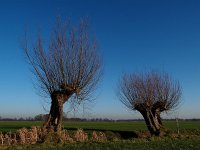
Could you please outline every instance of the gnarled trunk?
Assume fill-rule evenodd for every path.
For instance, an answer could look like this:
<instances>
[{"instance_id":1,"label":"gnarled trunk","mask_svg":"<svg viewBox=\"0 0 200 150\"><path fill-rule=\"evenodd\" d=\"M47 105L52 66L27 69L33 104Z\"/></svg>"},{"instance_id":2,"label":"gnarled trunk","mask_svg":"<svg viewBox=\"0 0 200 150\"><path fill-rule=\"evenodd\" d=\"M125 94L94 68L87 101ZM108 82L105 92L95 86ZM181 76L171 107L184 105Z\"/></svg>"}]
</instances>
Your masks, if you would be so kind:
<instances>
[{"instance_id":1,"label":"gnarled trunk","mask_svg":"<svg viewBox=\"0 0 200 150\"><path fill-rule=\"evenodd\" d=\"M158 119L158 116L154 114L151 110L144 110L146 111L142 111L141 113L143 116L148 129L151 135L159 136L160 134L161 125L160 125L159 121L160 121L162 120L158 120L161 118Z\"/></svg>"},{"instance_id":2,"label":"gnarled trunk","mask_svg":"<svg viewBox=\"0 0 200 150\"><path fill-rule=\"evenodd\" d=\"M50 110L47 121L44 123L43 127L47 129L53 129L55 131L60 131L61 129L62 120L63 116L63 106L67 96L65 96L61 94L57 93L53 93L51 96L51 105Z\"/></svg>"},{"instance_id":3,"label":"gnarled trunk","mask_svg":"<svg viewBox=\"0 0 200 150\"><path fill-rule=\"evenodd\" d=\"M160 112L161 114L160 109L155 109L157 110L152 111L154 116L160 127L164 127L163 126L161 119Z\"/></svg>"}]
</instances>

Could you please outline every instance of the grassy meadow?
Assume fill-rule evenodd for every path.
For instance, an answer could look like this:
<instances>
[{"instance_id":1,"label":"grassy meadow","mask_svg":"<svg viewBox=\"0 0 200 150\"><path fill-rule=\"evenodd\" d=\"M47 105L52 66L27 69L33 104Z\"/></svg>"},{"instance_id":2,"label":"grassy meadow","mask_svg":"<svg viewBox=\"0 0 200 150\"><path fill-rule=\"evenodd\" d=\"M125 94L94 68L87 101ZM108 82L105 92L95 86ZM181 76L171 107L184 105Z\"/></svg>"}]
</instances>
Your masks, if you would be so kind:
<instances>
[{"instance_id":1,"label":"grassy meadow","mask_svg":"<svg viewBox=\"0 0 200 150\"><path fill-rule=\"evenodd\" d=\"M103 131L107 130L116 131L146 131L147 129L144 121L140 121L124 122L87 122L69 121L65 121L63 124L64 128L68 130L75 130L79 128L86 130L92 130ZM20 128L25 127L25 128L29 128L32 126L41 126L43 122L39 121L0 121L0 131L3 132L7 132L11 131L11 132L15 131ZM200 131L200 121L179 121L179 126L180 130L188 130L199 129ZM175 121L164 121L164 126L168 129L173 131L177 130L177 125Z\"/></svg>"},{"instance_id":2,"label":"grassy meadow","mask_svg":"<svg viewBox=\"0 0 200 150\"><path fill-rule=\"evenodd\" d=\"M132 149L149 150L177 150L175 149L184 150L200 150L200 121L179 121L180 130L180 134L185 135L182 137L175 137L177 138L169 137L134 138L126 139L122 139L114 141L100 142L95 142L91 141L85 142L67 143L59 145L44 144L28 145L20 145L4 146L0 146L0 149L28 149L32 150L37 149L50 149L55 150L53 149L68 150L66 149L75 150L85 150L83 149L91 150L95 149L96 150L115 150L119 149L126 150ZM92 131L119 132L129 133L138 132L146 132L147 130L144 121L120 122L82 122L71 121L63 123L64 128L68 130L69 132L74 131L80 128L89 133ZM38 121L0 121L0 132L14 132L18 129L23 127L28 128L32 126L38 126L42 125L42 122ZM164 121L164 126L172 132L176 133L177 129L176 121Z\"/></svg>"}]
</instances>

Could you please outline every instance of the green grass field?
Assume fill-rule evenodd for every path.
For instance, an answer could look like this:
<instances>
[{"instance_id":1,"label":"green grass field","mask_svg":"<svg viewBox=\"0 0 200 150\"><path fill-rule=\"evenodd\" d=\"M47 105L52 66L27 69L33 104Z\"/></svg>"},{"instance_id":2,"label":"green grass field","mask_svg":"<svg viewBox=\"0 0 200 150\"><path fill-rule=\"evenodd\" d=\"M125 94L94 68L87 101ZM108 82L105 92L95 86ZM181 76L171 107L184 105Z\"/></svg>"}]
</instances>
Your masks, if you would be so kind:
<instances>
[{"instance_id":1,"label":"green grass field","mask_svg":"<svg viewBox=\"0 0 200 150\"><path fill-rule=\"evenodd\" d=\"M74 143L67 143L63 145L47 145L43 144L29 145L15 145L7 147L0 145L0 149L28 149L32 150L39 149L66 150L70 149L71 150L102 150L129 150L133 149L140 150L178 150L176 149L183 150L200 150L200 121L179 121L180 130L181 132L186 131L187 135L193 134L195 136L181 138L177 138L173 139L169 137L165 137L161 138L158 137L137 139L137 138L125 140L112 141L104 142L93 142L91 141L82 143L78 142ZM63 125L67 130L76 130L77 128L81 128L89 132L95 130L100 131L135 131L147 131L144 121L137 121L135 122L64 122ZM0 132L7 132L11 131L13 132L20 128L24 127L29 128L32 126L38 126L42 125L42 122L22 121L0 121ZM164 124L166 128L172 131L176 131L176 121L165 121Z\"/></svg>"},{"instance_id":2,"label":"green grass field","mask_svg":"<svg viewBox=\"0 0 200 150\"><path fill-rule=\"evenodd\" d=\"M85 130L103 130L122 131L136 131L147 130L145 123L143 121L123 122L73 122L69 121L71 122L64 122L63 125L67 130L76 130L77 128L81 128ZM32 126L38 126L42 125L42 122L26 121L0 121L0 131L5 132L11 131L11 132L15 131L20 128L24 127L29 128ZM179 121L180 130L200 129L200 121ZM175 121L165 121L164 124L164 126L168 129L172 130L176 130L177 129Z\"/></svg>"}]
</instances>

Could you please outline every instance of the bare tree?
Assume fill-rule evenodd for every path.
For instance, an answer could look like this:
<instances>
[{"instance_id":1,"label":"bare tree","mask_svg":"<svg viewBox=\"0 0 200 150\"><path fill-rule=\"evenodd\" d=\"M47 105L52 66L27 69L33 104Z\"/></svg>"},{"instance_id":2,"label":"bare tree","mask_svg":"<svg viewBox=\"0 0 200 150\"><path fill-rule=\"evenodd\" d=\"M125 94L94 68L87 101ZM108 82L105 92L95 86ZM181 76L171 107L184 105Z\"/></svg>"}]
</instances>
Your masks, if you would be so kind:
<instances>
[{"instance_id":1,"label":"bare tree","mask_svg":"<svg viewBox=\"0 0 200 150\"><path fill-rule=\"evenodd\" d=\"M178 105L180 101L181 95L181 89L180 84L176 81L174 81L165 73L152 72L144 74L136 74L124 75L121 80L119 86L119 91L120 101L127 107L132 110L136 110L140 112L144 118L145 121L148 129L150 131L151 135L160 135L161 130L163 126L162 123L160 114L162 113L160 112L168 111L177 108Z\"/></svg>"},{"instance_id":2,"label":"bare tree","mask_svg":"<svg viewBox=\"0 0 200 150\"><path fill-rule=\"evenodd\" d=\"M47 94L51 99L51 105L49 115L47 120L44 125L45 128L53 127L55 131L61 129L61 125L63 116L63 104L70 100L75 103L79 103L84 100L87 100L91 98L91 94L99 80L102 73L102 68L100 56L97 50L97 46L95 41L91 35L87 24L85 20L80 20L80 23L76 26L72 26L70 22L62 23L59 18L51 34L51 38L47 44L45 43L40 35L36 37L36 42L33 43L33 46L29 46L27 40L24 45L25 53L36 77L37 81L38 89L42 92Z\"/></svg>"}]
</instances>

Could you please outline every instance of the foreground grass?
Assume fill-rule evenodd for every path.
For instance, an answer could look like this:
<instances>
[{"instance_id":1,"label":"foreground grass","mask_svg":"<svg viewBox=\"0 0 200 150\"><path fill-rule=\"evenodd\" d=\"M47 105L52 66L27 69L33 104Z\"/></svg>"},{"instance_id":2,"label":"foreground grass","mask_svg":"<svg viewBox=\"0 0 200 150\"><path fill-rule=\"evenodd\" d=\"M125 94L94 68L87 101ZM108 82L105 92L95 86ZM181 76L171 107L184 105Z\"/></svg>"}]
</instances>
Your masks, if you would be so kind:
<instances>
[{"instance_id":1,"label":"foreground grass","mask_svg":"<svg viewBox=\"0 0 200 150\"><path fill-rule=\"evenodd\" d=\"M174 140L170 139L151 139L147 140L147 139L128 140L124 140L112 142L108 142L102 143L95 142L77 143L70 143L62 145L55 145L57 146L40 144L28 146L21 146L5 147L3 148L14 149L28 149L32 150L39 149L58 150L69 150L67 149L74 150L122 150L129 150L133 149L140 150L186 150L199 150L200 148L200 139L198 136L197 138L189 139L178 139Z\"/></svg>"},{"instance_id":2,"label":"foreground grass","mask_svg":"<svg viewBox=\"0 0 200 150\"><path fill-rule=\"evenodd\" d=\"M40 144L32 145L16 145L8 147L9 146L1 146L0 144L0 149L25 149L36 150L34 149L66 150L70 149L71 150L94 150L92 149L99 150L127 150L131 149L148 150L178 150L176 149L183 150L200 150L200 121L180 121L179 123L181 134L185 135L180 138L173 138L173 136L168 137L156 138L138 138L123 140L104 142L105 143L98 142L94 142L90 141L82 143L78 142L72 143L67 143L63 145L59 144L55 146L55 145ZM81 128L88 132L95 130L98 131L128 131L124 133L139 131L146 131L146 124L142 121L137 121L135 122L64 122L63 125L67 130L72 131L78 129L76 128ZM9 132L9 131L13 132L20 128L24 127L29 128L32 126L38 126L42 125L42 122L22 121L3 121L5 122L0 121L0 131L3 132ZM165 121L164 124L166 128L172 131L176 131L176 121Z\"/></svg>"}]
</instances>

